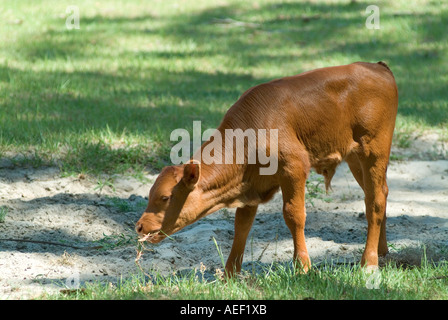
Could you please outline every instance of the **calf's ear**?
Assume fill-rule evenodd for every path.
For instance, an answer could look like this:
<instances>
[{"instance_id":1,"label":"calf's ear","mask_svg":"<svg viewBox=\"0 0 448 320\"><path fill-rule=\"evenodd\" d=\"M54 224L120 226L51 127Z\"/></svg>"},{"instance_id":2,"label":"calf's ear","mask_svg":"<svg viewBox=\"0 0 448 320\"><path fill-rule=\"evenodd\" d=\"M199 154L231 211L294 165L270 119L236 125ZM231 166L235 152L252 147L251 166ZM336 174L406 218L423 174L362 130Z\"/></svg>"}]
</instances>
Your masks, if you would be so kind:
<instances>
[{"instance_id":1,"label":"calf's ear","mask_svg":"<svg viewBox=\"0 0 448 320\"><path fill-rule=\"evenodd\" d=\"M200 163L191 161L190 162L184 165L184 170L182 179L185 184L188 188L193 189L199 180L200 176Z\"/></svg>"}]
</instances>

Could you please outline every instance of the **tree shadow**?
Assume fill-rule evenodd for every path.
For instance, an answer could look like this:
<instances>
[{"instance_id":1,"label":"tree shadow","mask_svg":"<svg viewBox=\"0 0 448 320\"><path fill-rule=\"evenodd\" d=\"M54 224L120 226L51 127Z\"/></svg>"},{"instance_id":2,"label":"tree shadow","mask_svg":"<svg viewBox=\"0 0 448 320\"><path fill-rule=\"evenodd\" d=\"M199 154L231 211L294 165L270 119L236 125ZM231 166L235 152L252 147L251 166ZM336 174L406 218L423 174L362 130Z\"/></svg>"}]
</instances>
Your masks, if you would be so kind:
<instances>
[{"instance_id":1,"label":"tree shadow","mask_svg":"<svg viewBox=\"0 0 448 320\"><path fill-rule=\"evenodd\" d=\"M142 204L147 202L144 198L137 196L132 196L126 199L113 198L96 194L82 194L60 193L53 196L35 198L31 200L13 199L8 202L8 207L12 209L8 214L9 219L0 226L3 230L0 251L41 252L50 252L61 255L64 251L75 252L79 255L91 256L97 254L107 254L107 250L122 249L137 245L137 235L134 231L134 225L140 216ZM117 201L127 208L123 209L117 205ZM53 212L58 212L57 216Z\"/></svg>"},{"instance_id":2,"label":"tree shadow","mask_svg":"<svg viewBox=\"0 0 448 320\"><path fill-rule=\"evenodd\" d=\"M252 81L252 77L245 75L216 73L212 74L195 71L165 73L164 77L155 77L152 73L143 77L135 74L123 75L116 75L105 72L90 72L82 71L64 72L60 71L44 72L25 71L3 66L0 71L0 77L21 79L25 78L32 83L42 80L48 83L48 90L32 93L25 86L12 93L8 105L10 112L18 113L14 123L7 121L1 124L4 144L27 148L30 144L38 147L45 144L49 137L60 137L60 142L66 150L58 162L63 164L63 170L71 169L77 172L89 172L96 167L105 172L112 172L121 165L148 167L149 170L160 169L161 165L169 165L169 149L178 141L170 141L170 134L174 129L183 128L192 133L193 121L201 121L202 130L216 127L223 115L222 109L230 106L228 96L238 96L239 92L229 84L235 82ZM102 135L127 136L148 136L148 145L127 146L115 148L103 140L93 141L85 136L93 132L98 138ZM49 88L55 84L62 83L67 79L76 87L79 83L81 88L62 90L53 90ZM92 95L84 95L83 88L99 86L104 90ZM134 87L127 87L128 83L139 83Z\"/></svg>"},{"instance_id":3,"label":"tree shadow","mask_svg":"<svg viewBox=\"0 0 448 320\"><path fill-rule=\"evenodd\" d=\"M448 14L444 11L435 13L431 12L406 14L400 11L392 10L385 4L380 17L385 21L383 29L376 32L365 27L365 4L353 2L345 4L327 3L323 4L305 1L298 3L269 4L257 8L244 9L234 6L224 6L205 10L195 15L184 17L164 30L167 36L177 40L188 38L198 43L200 47L213 47L207 54L224 54L228 56L235 55L235 65L249 69L271 63L295 65L291 70L291 75L304 71L313 66L323 66L318 60L329 61L339 57L345 57L346 63L360 60L374 62L385 60L390 66L395 75L400 93L400 115L431 126L444 126L448 121L448 114L445 102L446 92L443 79L446 69L444 50L442 45L446 40L446 32L443 31L448 21ZM401 23L403 19L412 25L412 31L400 37L394 34L392 23ZM230 18L230 22L219 28L213 27L216 18ZM251 25L232 23L232 21L250 21ZM208 43L220 43L221 45L212 46ZM270 48L272 52L266 53Z\"/></svg>"},{"instance_id":4,"label":"tree shadow","mask_svg":"<svg viewBox=\"0 0 448 320\"><path fill-rule=\"evenodd\" d=\"M156 141L144 150L151 157L137 156L138 165L150 162L149 166L160 170L159 158L166 165L170 147L169 135L174 128L190 129L192 120L200 120L208 127L216 127L226 111L246 89L276 77L296 74L309 69L331 64L335 59L350 62L357 60L373 61L386 60L396 76L400 94L399 115L434 126L447 124L446 95L443 78L446 70L443 52L436 45L446 40L445 28L448 17L446 13L410 14L390 10L385 4L381 14L386 26L392 21L412 21L416 40L428 45L408 46L409 38L398 39L389 28L375 33L365 27L365 3L352 2L343 4L302 1L293 3L218 5L204 10L160 17L146 13L132 16L120 15L109 16L101 14L82 18L85 28L72 32L55 28L61 21L50 20L50 28L28 40L30 35L20 37L11 49L21 59L34 63L57 61L81 61L95 57L111 60L118 58L137 62L114 70L90 71L77 69L68 71L34 69L24 70L4 64L0 66L0 81L10 84L12 90L2 103L9 111L17 113L16 126L22 130L12 131L14 138L2 135L8 145L41 146L50 133L59 135L62 141L70 134L80 136L69 144L79 145L72 154L84 155L92 160L100 155L96 142L84 143L82 136L89 132L102 132L108 130L117 135L146 135ZM173 45L166 49L111 50L116 44L114 38L137 34L151 42L155 34ZM189 60L193 58L215 59L233 68L235 72L223 72L218 70L202 71ZM166 67L173 61L189 62L189 67L177 70ZM104 147L107 161L122 157L110 148ZM284 66L271 72L274 76L267 76L255 70L272 69L275 65ZM3 131L14 130L8 123L1 123ZM187 50L181 46L192 42L192 48ZM80 165L77 170L84 170L91 165ZM148 66L137 61L152 62ZM111 38L111 29L118 34ZM106 170L119 164L113 162ZM290 67L284 75L285 65ZM35 134L30 138L30 128Z\"/></svg>"}]
</instances>

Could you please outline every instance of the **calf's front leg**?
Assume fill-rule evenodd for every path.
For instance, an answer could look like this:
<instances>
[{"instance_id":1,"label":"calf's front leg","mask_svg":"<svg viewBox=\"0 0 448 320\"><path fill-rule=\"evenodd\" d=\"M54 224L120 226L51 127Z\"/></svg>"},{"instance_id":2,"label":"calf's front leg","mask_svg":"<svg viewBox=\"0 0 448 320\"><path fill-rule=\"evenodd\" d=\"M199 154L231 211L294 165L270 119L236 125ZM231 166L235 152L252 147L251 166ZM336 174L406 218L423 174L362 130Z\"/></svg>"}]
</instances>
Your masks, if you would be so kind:
<instances>
[{"instance_id":1,"label":"calf's front leg","mask_svg":"<svg viewBox=\"0 0 448 320\"><path fill-rule=\"evenodd\" d=\"M225 269L226 275L230 277L237 273L241 271L242 262L247 238L254 220L257 210L257 206L244 206L246 207L236 209L235 220L235 227L234 234L235 232L232 248L230 254L226 263Z\"/></svg>"}]
</instances>

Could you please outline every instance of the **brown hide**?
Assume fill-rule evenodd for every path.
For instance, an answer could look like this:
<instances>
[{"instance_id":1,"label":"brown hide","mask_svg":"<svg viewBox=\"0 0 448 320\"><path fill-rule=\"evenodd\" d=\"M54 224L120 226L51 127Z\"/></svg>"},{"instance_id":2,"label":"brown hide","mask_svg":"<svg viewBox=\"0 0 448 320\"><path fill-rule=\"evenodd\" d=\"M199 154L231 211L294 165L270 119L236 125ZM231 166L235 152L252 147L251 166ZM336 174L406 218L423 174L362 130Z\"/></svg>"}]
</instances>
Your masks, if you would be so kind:
<instances>
[{"instance_id":1,"label":"brown hide","mask_svg":"<svg viewBox=\"0 0 448 320\"><path fill-rule=\"evenodd\" d=\"M235 237L226 268L228 275L240 271L247 236L252 225L258 204L268 201L281 188L283 199L283 215L293 237L295 262L306 272L311 264L305 243L305 183L311 168L325 177L325 185L328 190L336 168L343 160L347 162L355 178L365 193L366 214L368 225L366 246L362 258L362 265L374 267L378 266L378 254L385 255L387 251L385 222L386 201L388 192L386 174L398 104L397 87L392 73L385 63L358 63L318 69L258 85L246 91L228 111L217 130L224 137L225 129L261 129L278 129L277 171L270 175L261 175L259 169L264 166L259 163L248 163L247 147L244 156L245 162L225 164L191 162L183 165L167 167L162 171L150 191L148 206L135 228L140 235L151 234L149 241L156 242L209 214L223 207L237 207L235 219ZM272 143L268 138L266 149L269 155L274 150ZM211 139L202 145L201 152L211 143ZM228 152L224 143L221 153Z\"/></svg>"}]
</instances>

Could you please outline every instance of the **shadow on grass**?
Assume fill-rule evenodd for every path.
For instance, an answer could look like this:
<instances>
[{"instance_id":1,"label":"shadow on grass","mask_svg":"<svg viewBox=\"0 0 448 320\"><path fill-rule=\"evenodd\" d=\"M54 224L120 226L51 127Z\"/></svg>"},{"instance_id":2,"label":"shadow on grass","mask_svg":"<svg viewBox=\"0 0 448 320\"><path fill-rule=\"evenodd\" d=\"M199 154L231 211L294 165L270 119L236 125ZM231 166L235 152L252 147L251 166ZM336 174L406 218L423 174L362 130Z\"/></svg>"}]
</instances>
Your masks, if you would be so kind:
<instances>
[{"instance_id":1,"label":"shadow on grass","mask_svg":"<svg viewBox=\"0 0 448 320\"><path fill-rule=\"evenodd\" d=\"M405 14L385 10L381 16L384 22L403 21L412 23L417 39L395 34L388 28L375 33L365 28L365 3L349 2L345 4L304 2L259 5L237 4L216 6L196 13L169 15L159 18L155 15L145 14L134 16L95 16L82 18L85 27L75 32L60 31L50 26L45 32L20 38L12 50L23 60L38 64L100 59L124 61L142 61L136 65L119 67L112 70L91 71L76 69L72 71L44 70L22 70L4 65L0 66L0 81L4 82L8 91L1 103L5 114L0 119L3 145L39 150L39 146L63 155L60 160L70 172L90 171L111 172L147 166L157 170L168 163L169 150L174 143L169 141L170 133L177 128L185 128L191 132L192 120L203 120L203 129L216 127L226 111L238 98L242 92L252 86L272 79L272 77L252 75L254 70L268 68L273 69L274 77L296 74L311 68L332 64L334 60L352 62L357 60L372 61L386 60L395 74L400 92L399 114L408 119L436 127L448 124L448 107L444 77L446 73L445 54L436 44L446 41L445 29L448 17L446 13ZM124 48L113 50L119 44L117 38L138 35L150 42L157 36L173 44L169 50L155 49L131 51ZM174 71L167 67L174 59L187 63L193 58L220 59L232 72L198 71L194 65ZM107 132L116 137L138 136L141 140L137 145L130 143L120 151L105 139L92 139ZM176 45L190 41L195 45L190 51ZM157 21L155 25L148 26L148 21ZM72 150L63 153L64 146ZM356 32L364 27L365 33Z\"/></svg>"},{"instance_id":2,"label":"shadow on grass","mask_svg":"<svg viewBox=\"0 0 448 320\"><path fill-rule=\"evenodd\" d=\"M234 82L253 81L249 76L233 74L210 74L194 71L179 73L166 73L161 77L151 76L143 77L132 75L127 76L96 72L41 72L23 71L2 66L0 76L6 79L26 79L27 83L44 82L42 89L33 92L25 85L17 85L15 91L11 93L7 103L9 116L1 119L2 143L16 147L43 146L48 145L63 156L57 162L62 164L63 171L98 173L124 172L129 168L141 168L146 166L157 169L169 164L169 149L178 141L170 141L170 134L174 129L184 128L192 133L193 121L202 121L202 130L216 127L223 115L222 109L231 106L228 96L239 96L237 92L229 85ZM140 142L137 146L126 142L126 136L139 137ZM61 89L56 87L68 80L75 89ZM85 94L84 89L100 87L98 91L91 94ZM118 137L124 141L115 146L108 141ZM132 83L139 83L134 88Z\"/></svg>"}]
</instances>

